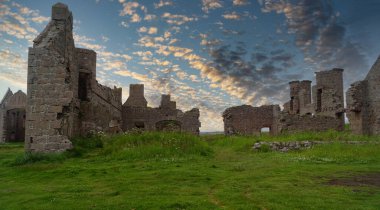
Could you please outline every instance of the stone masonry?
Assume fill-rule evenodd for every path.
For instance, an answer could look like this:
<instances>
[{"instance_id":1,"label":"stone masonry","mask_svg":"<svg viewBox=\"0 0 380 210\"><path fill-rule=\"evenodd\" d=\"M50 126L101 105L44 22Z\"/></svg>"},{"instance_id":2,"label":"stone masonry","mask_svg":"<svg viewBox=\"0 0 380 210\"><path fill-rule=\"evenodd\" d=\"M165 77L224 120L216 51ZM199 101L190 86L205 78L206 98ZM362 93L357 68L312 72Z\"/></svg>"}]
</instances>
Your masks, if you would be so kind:
<instances>
[{"instance_id":1,"label":"stone masonry","mask_svg":"<svg viewBox=\"0 0 380 210\"><path fill-rule=\"evenodd\" d=\"M244 135L253 135L260 134L262 128L268 128L271 134L277 134L277 120L279 116L280 112L280 106L276 105L270 105L258 107L253 107L249 105L241 105L243 106L231 107L227 109L223 112L224 130L225 135L231 135L235 134Z\"/></svg>"},{"instance_id":2,"label":"stone masonry","mask_svg":"<svg viewBox=\"0 0 380 210\"><path fill-rule=\"evenodd\" d=\"M317 131L322 131L330 129L338 130L340 131L344 129L344 103L343 80L343 69L338 69L336 68L331 70L316 72L316 85L311 88L311 81L293 81L289 83L290 87L290 100L284 104L284 109L280 116L278 124L279 126L278 131L281 132Z\"/></svg>"},{"instance_id":3,"label":"stone masonry","mask_svg":"<svg viewBox=\"0 0 380 210\"><path fill-rule=\"evenodd\" d=\"M123 131L129 131L135 129L149 131L180 131L199 135L199 128L201 124L199 120L199 111L196 107L186 113L176 108L176 102L170 100L170 95L162 95L161 104L158 108L152 108L147 106L147 102L144 96L144 85L140 84L130 84L130 90L129 97L123 106Z\"/></svg>"},{"instance_id":4,"label":"stone masonry","mask_svg":"<svg viewBox=\"0 0 380 210\"><path fill-rule=\"evenodd\" d=\"M353 133L357 134L366 135L380 135L380 56L372 67L364 80L353 83L346 93L347 111L347 116L349 120L351 129Z\"/></svg>"},{"instance_id":5,"label":"stone masonry","mask_svg":"<svg viewBox=\"0 0 380 210\"><path fill-rule=\"evenodd\" d=\"M29 48L26 109L25 136L25 150L31 152L60 152L72 148L71 138L75 136L81 136L100 131L111 133L117 133L137 128L150 131L154 130L165 131L183 131L199 135L199 109L193 109L187 112L176 109L176 102L170 101L170 95L163 95L160 108L153 108L147 107L147 102L144 97L144 85L131 85L129 98L122 106L122 89L117 87L111 88L99 84L96 79L96 52L89 49L75 48L73 36L73 17L67 6L59 2L52 6L52 15L51 20L43 31L34 41L33 47Z\"/></svg>"},{"instance_id":6,"label":"stone masonry","mask_svg":"<svg viewBox=\"0 0 380 210\"><path fill-rule=\"evenodd\" d=\"M317 84L311 88L311 81L307 80L301 81L293 81L289 83L290 89L290 101L285 103L283 111L280 111L280 107L277 105L254 107L246 105L228 108L223 114L224 124L224 131L226 135L235 134L249 135L256 134L260 134L261 128L269 126L271 135L285 132L314 131L322 131L330 129L340 130L344 130L344 110L343 83L343 69L333 69L328 71L316 72L316 78Z\"/></svg>"},{"instance_id":7,"label":"stone masonry","mask_svg":"<svg viewBox=\"0 0 380 210\"><path fill-rule=\"evenodd\" d=\"M24 92L20 91L14 93L9 89L3 98L0 103L0 143L18 141L23 141L25 137L25 117L26 95Z\"/></svg>"},{"instance_id":8,"label":"stone masonry","mask_svg":"<svg viewBox=\"0 0 380 210\"><path fill-rule=\"evenodd\" d=\"M121 89L117 88L112 89L98 84L96 80L96 53L91 50L75 48L72 31L73 27L73 17L67 6L58 2L52 8L52 15L51 20L43 31L34 41L33 47L29 48L27 88L28 87L26 113L26 132L25 145L26 151L37 152L58 152L66 150L73 147L69 139L77 135L83 135L92 130L101 130L105 131L109 129L111 124L114 127L121 123Z\"/></svg>"}]
</instances>

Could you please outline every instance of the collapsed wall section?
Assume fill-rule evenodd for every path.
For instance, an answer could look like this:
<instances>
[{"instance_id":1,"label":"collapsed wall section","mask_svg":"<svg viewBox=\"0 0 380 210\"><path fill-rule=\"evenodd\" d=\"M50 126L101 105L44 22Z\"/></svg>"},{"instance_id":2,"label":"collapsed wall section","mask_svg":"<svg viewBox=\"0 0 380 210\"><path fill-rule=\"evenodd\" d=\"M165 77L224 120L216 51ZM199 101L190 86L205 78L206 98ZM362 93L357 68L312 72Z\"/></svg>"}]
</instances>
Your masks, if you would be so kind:
<instances>
[{"instance_id":1,"label":"collapsed wall section","mask_svg":"<svg viewBox=\"0 0 380 210\"><path fill-rule=\"evenodd\" d=\"M123 106L122 117L124 131L129 131L137 129L147 131L172 131L192 133L192 134L199 135L199 128L201 124L199 120L199 110L195 108L187 112L183 112L176 108L176 102L171 100L169 95L162 95L160 107L156 108L147 107L147 102L144 96L144 86L139 84L130 84L130 93L129 97Z\"/></svg>"}]
</instances>

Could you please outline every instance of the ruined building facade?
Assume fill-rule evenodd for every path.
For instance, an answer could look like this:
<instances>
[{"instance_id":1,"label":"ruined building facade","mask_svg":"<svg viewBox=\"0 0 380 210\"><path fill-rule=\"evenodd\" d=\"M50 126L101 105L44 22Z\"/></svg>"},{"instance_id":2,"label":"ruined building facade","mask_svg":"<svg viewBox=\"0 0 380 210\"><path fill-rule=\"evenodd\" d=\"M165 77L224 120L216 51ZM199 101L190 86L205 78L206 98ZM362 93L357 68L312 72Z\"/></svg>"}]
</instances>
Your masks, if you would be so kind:
<instances>
[{"instance_id":1,"label":"ruined building facade","mask_svg":"<svg viewBox=\"0 0 380 210\"><path fill-rule=\"evenodd\" d=\"M25 118L26 94L21 91L14 93L9 89L8 90L3 98L0 103L0 143L9 142L19 141L23 141L25 137Z\"/></svg>"},{"instance_id":2,"label":"ruined building facade","mask_svg":"<svg viewBox=\"0 0 380 210\"><path fill-rule=\"evenodd\" d=\"M280 105L266 105L259 107L254 107L247 105L243 105L241 106L231 107L227 109L223 112L224 127L224 131L226 135L240 134L245 135L255 135L260 134L263 128L269 128L269 132L272 134L277 134L278 121L277 120L280 114Z\"/></svg>"},{"instance_id":3,"label":"ruined building facade","mask_svg":"<svg viewBox=\"0 0 380 210\"><path fill-rule=\"evenodd\" d=\"M112 89L101 85L96 80L96 53L91 50L75 48L72 31L73 27L73 17L66 5L58 3L53 6L51 20L43 31L34 41L33 47L29 48L28 63L28 74L27 83L28 93L26 111L26 131L25 146L27 151L41 152L62 151L73 147L69 139L74 136L83 134L93 129L104 130L108 130L110 121L116 121L121 122L121 89L117 88Z\"/></svg>"},{"instance_id":4,"label":"ruined building facade","mask_svg":"<svg viewBox=\"0 0 380 210\"><path fill-rule=\"evenodd\" d=\"M256 107L245 105L226 109L223 115L225 135L237 134L248 135L259 134L263 127L269 128L271 134L276 134L284 132L315 131L321 131L331 129L340 130L344 130L344 114L343 77L343 69L333 69L328 71L316 72L316 85L311 88L311 81L306 80L302 81L293 81L289 83L290 93L290 100L284 104L284 108L281 112L279 106L275 105Z\"/></svg>"},{"instance_id":5,"label":"ruined building facade","mask_svg":"<svg viewBox=\"0 0 380 210\"><path fill-rule=\"evenodd\" d=\"M180 131L199 135L199 128L201 125L199 119L199 110L195 108L187 112L183 112L176 107L176 102L171 100L169 95L162 95L160 107L156 108L147 107L147 102L144 96L144 85L140 84L132 84L130 87L129 97L123 105L123 130L126 131L136 129L152 131Z\"/></svg>"},{"instance_id":6,"label":"ruined building facade","mask_svg":"<svg viewBox=\"0 0 380 210\"><path fill-rule=\"evenodd\" d=\"M144 126L147 130L168 130L168 123L174 123L174 129L199 133L199 113L197 109L183 113L175 107L175 102L170 101L170 96L164 96L161 107L157 109L146 107L146 101L143 94L138 94L139 86L131 86L131 96L122 107L122 88L109 88L98 83L96 79L96 54L93 50L76 48L73 37L73 17L67 6L59 2L52 6L52 15L51 20L43 31L34 41L33 47L29 48L28 61L28 67L25 133L25 145L26 151L37 152L58 152L72 148L71 138L75 136L82 136L94 131L101 131L115 133L121 132L122 124L127 131L131 127L129 123L135 119L142 110ZM139 97L144 98L141 102ZM137 127L141 126L137 122Z\"/></svg>"},{"instance_id":7,"label":"ruined building facade","mask_svg":"<svg viewBox=\"0 0 380 210\"><path fill-rule=\"evenodd\" d=\"M347 116L350 123L350 127L353 133L357 134L372 135L380 135L380 56L372 67L364 80L353 83L346 93L347 111Z\"/></svg>"}]
</instances>

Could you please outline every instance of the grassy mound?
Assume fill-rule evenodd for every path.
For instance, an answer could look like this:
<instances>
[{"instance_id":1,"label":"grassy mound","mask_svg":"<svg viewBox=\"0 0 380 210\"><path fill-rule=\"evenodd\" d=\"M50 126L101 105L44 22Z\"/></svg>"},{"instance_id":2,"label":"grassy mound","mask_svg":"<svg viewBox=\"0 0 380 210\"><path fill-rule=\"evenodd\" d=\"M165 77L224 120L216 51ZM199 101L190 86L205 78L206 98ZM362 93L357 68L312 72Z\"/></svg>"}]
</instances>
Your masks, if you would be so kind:
<instances>
[{"instance_id":1,"label":"grassy mound","mask_svg":"<svg viewBox=\"0 0 380 210\"><path fill-rule=\"evenodd\" d=\"M141 159L145 160L148 159L161 159L177 157L192 156L208 156L213 152L208 145L199 138L201 137L183 133L172 133L150 132L139 134L128 134L106 137L103 140L104 145L102 153L107 156L118 159L132 160Z\"/></svg>"}]
</instances>

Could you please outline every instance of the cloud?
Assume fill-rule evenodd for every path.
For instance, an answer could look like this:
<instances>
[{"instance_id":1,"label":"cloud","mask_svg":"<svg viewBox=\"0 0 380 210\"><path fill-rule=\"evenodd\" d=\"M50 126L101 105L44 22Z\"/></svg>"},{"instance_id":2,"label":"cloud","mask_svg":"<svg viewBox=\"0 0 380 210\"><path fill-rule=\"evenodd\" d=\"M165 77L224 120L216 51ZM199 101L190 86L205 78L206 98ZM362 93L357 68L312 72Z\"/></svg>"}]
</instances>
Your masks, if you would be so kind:
<instances>
[{"instance_id":1,"label":"cloud","mask_svg":"<svg viewBox=\"0 0 380 210\"><path fill-rule=\"evenodd\" d=\"M120 11L119 15L122 16L127 16L125 15L133 16L131 15L135 14L136 10L139 6L139 3L137 2L125 2L124 0L120 0L118 1L122 4L123 8L122 11Z\"/></svg>"},{"instance_id":2,"label":"cloud","mask_svg":"<svg viewBox=\"0 0 380 210\"><path fill-rule=\"evenodd\" d=\"M102 34L101 38L103 41L104 42L108 42L109 41L109 37L107 37L103 35Z\"/></svg>"},{"instance_id":3,"label":"cloud","mask_svg":"<svg viewBox=\"0 0 380 210\"><path fill-rule=\"evenodd\" d=\"M160 0L159 3L155 3L154 5L155 9L157 9L165 6L169 6L173 5L173 2L172 1L168 1Z\"/></svg>"},{"instance_id":4,"label":"cloud","mask_svg":"<svg viewBox=\"0 0 380 210\"><path fill-rule=\"evenodd\" d=\"M249 4L248 0L233 0L233 5L235 6L239 6L248 5Z\"/></svg>"},{"instance_id":5,"label":"cloud","mask_svg":"<svg viewBox=\"0 0 380 210\"><path fill-rule=\"evenodd\" d=\"M139 22L141 21L141 17L136 13L131 16L131 20L130 21L134 23Z\"/></svg>"},{"instance_id":6,"label":"cloud","mask_svg":"<svg viewBox=\"0 0 380 210\"><path fill-rule=\"evenodd\" d=\"M38 10L33 10L14 2L10 6L5 4L0 5L0 19L2 20L0 23L0 32L3 32L18 39L26 39L31 43L34 38L37 34L37 30L30 24L34 23L40 24L49 20L49 18L44 16L40 15ZM16 12L12 12L12 10L16 10Z\"/></svg>"},{"instance_id":7,"label":"cloud","mask_svg":"<svg viewBox=\"0 0 380 210\"><path fill-rule=\"evenodd\" d=\"M144 20L149 21L151 21L157 18L157 16L152 14L146 14L144 18Z\"/></svg>"},{"instance_id":8,"label":"cloud","mask_svg":"<svg viewBox=\"0 0 380 210\"><path fill-rule=\"evenodd\" d=\"M148 34L156 34L158 32L158 28L154 27L150 27L148 31Z\"/></svg>"},{"instance_id":9,"label":"cloud","mask_svg":"<svg viewBox=\"0 0 380 210\"><path fill-rule=\"evenodd\" d=\"M146 75L138 74L138 73L126 70L118 70L120 71L115 71L114 74L127 77L130 77L139 81L144 82L148 82L148 76Z\"/></svg>"},{"instance_id":10,"label":"cloud","mask_svg":"<svg viewBox=\"0 0 380 210\"><path fill-rule=\"evenodd\" d=\"M242 17L235 12L231 12L233 13L226 13L222 15L225 19L232 20L238 20Z\"/></svg>"},{"instance_id":11,"label":"cloud","mask_svg":"<svg viewBox=\"0 0 380 210\"><path fill-rule=\"evenodd\" d=\"M363 75L361 69L368 69L365 54L361 51L361 47L353 42L346 34L346 27L340 22L331 2L327 0L302 0L293 4L283 0L278 1L268 0L261 0L262 10L265 13L274 11L276 13L285 15L288 32L295 35L295 44L303 52L305 61L315 66L315 69L329 69L337 67L346 69L344 74L346 85L356 80L358 75Z\"/></svg>"},{"instance_id":12,"label":"cloud","mask_svg":"<svg viewBox=\"0 0 380 210\"><path fill-rule=\"evenodd\" d=\"M12 51L9 49L0 49L0 60L3 62L0 62L0 67L1 69L0 74L0 78L6 80L15 85L21 88L25 89L26 86L27 62L19 53Z\"/></svg>"},{"instance_id":13,"label":"cloud","mask_svg":"<svg viewBox=\"0 0 380 210\"><path fill-rule=\"evenodd\" d=\"M223 6L221 1L219 0L202 0L202 10L207 13L209 13L209 10L213 10L215 9L222 8Z\"/></svg>"},{"instance_id":14,"label":"cloud","mask_svg":"<svg viewBox=\"0 0 380 210\"><path fill-rule=\"evenodd\" d=\"M181 25L187 23L187 22L196 21L199 19L195 17L189 17L184 15L172 14L168 12L165 12L161 17L169 24L177 25Z\"/></svg>"},{"instance_id":15,"label":"cloud","mask_svg":"<svg viewBox=\"0 0 380 210\"><path fill-rule=\"evenodd\" d=\"M51 19L49 17L39 16L37 17L33 17L30 19L34 22L39 23L43 23L48 21Z\"/></svg>"},{"instance_id":16,"label":"cloud","mask_svg":"<svg viewBox=\"0 0 380 210\"><path fill-rule=\"evenodd\" d=\"M138 32L142 33L146 33L148 30L148 28L144 26L142 28L141 26L138 30Z\"/></svg>"}]
</instances>

